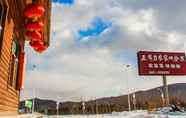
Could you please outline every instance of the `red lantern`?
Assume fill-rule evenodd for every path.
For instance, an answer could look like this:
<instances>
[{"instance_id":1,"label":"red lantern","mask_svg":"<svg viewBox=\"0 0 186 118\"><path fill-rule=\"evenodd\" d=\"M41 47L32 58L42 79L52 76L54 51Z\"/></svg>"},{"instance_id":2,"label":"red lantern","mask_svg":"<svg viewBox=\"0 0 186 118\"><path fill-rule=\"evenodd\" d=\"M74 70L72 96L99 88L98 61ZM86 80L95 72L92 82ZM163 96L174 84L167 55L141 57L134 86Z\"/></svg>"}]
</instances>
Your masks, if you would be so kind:
<instances>
[{"instance_id":1,"label":"red lantern","mask_svg":"<svg viewBox=\"0 0 186 118\"><path fill-rule=\"evenodd\" d=\"M44 45L41 46L37 48L34 48L34 50L40 53L41 53L46 50L47 47Z\"/></svg>"},{"instance_id":2,"label":"red lantern","mask_svg":"<svg viewBox=\"0 0 186 118\"><path fill-rule=\"evenodd\" d=\"M42 37L41 33L37 31L32 31L34 32L28 31L24 34L29 38L30 38L31 41L41 41Z\"/></svg>"},{"instance_id":3,"label":"red lantern","mask_svg":"<svg viewBox=\"0 0 186 118\"><path fill-rule=\"evenodd\" d=\"M27 6L24 12L24 15L28 18L33 18L34 19L40 17L44 14L45 10L43 6L38 4L31 4Z\"/></svg>"},{"instance_id":4,"label":"red lantern","mask_svg":"<svg viewBox=\"0 0 186 118\"><path fill-rule=\"evenodd\" d=\"M36 30L37 31L41 31L44 25L43 22L31 22L33 23L29 23L25 25L26 30L32 31Z\"/></svg>"},{"instance_id":5,"label":"red lantern","mask_svg":"<svg viewBox=\"0 0 186 118\"><path fill-rule=\"evenodd\" d=\"M44 43L40 41L33 41L29 42L29 45L35 49L36 49L44 45Z\"/></svg>"}]
</instances>

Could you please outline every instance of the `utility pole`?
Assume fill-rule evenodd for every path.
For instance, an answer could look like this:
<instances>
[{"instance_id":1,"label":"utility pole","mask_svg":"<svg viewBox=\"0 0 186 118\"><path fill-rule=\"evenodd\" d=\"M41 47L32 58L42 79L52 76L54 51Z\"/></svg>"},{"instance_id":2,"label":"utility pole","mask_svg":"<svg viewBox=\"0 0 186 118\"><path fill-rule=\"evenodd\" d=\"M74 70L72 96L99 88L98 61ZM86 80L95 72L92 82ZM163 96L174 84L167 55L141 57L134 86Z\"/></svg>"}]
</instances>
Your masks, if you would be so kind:
<instances>
[{"instance_id":1,"label":"utility pole","mask_svg":"<svg viewBox=\"0 0 186 118\"><path fill-rule=\"evenodd\" d=\"M59 101L56 101L56 114L58 117L59 113Z\"/></svg>"},{"instance_id":2,"label":"utility pole","mask_svg":"<svg viewBox=\"0 0 186 118\"><path fill-rule=\"evenodd\" d=\"M133 99L134 110L136 110L136 98L135 91L132 95Z\"/></svg>"},{"instance_id":3,"label":"utility pole","mask_svg":"<svg viewBox=\"0 0 186 118\"><path fill-rule=\"evenodd\" d=\"M85 114L85 100L84 102L83 100L82 105L83 114Z\"/></svg>"},{"instance_id":4,"label":"utility pole","mask_svg":"<svg viewBox=\"0 0 186 118\"><path fill-rule=\"evenodd\" d=\"M165 105L165 99L164 94L161 88L157 88L157 89L160 93L162 102L162 107L166 106Z\"/></svg>"},{"instance_id":5,"label":"utility pole","mask_svg":"<svg viewBox=\"0 0 186 118\"><path fill-rule=\"evenodd\" d=\"M127 84L129 84L128 79L128 69L130 66L131 65L126 65L126 83L128 95L128 109L129 113L131 110L130 97L129 85Z\"/></svg>"},{"instance_id":6,"label":"utility pole","mask_svg":"<svg viewBox=\"0 0 186 118\"><path fill-rule=\"evenodd\" d=\"M33 90L33 94L32 107L32 113L34 113L35 109L35 96L36 98L35 93L35 87Z\"/></svg>"}]
</instances>

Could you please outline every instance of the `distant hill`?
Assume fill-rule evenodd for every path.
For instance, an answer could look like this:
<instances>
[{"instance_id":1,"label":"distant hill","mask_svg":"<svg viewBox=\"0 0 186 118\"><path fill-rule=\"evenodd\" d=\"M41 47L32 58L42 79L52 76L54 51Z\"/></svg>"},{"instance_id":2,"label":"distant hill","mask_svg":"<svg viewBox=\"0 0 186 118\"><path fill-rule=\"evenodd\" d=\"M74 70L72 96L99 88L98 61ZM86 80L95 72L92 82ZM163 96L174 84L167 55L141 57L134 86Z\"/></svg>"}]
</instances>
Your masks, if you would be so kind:
<instances>
[{"instance_id":1,"label":"distant hill","mask_svg":"<svg viewBox=\"0 0 186 118\"><path fill-rule=\"evenodd\" d=\"M88 101L85 104L85 108L86 108L84 112L87 113L91 114L96 113L106 113L116 111L123 111L128 109L127 96L128 95L121 95L123 96L112 97L102 98L94 100ZM157 89L161 89L162 91L162 87L158 87L156 88L144 91L139 91L135 93L136 97L136 105L137 109L147 109L149 106L160 107L162 106L162 102L161 95L160 91ZM175 84L169 85L169 93L170 103L176 102L179 101L182 106L186 107L186 83L177 83L179 84ZM56 114L56 101L48 100L43 100L36 98L35 101L35 110L42 113L51 114ZM62 114L81 114L83 113L82 106L82 102L64 102L59 104L59 113ZM20 103L20 109L24 109L24 101L23 101L21 102ZM131 98L131 104L133 110L132 100L132 96L130 96Z\"/></svg>"}]
</instances>

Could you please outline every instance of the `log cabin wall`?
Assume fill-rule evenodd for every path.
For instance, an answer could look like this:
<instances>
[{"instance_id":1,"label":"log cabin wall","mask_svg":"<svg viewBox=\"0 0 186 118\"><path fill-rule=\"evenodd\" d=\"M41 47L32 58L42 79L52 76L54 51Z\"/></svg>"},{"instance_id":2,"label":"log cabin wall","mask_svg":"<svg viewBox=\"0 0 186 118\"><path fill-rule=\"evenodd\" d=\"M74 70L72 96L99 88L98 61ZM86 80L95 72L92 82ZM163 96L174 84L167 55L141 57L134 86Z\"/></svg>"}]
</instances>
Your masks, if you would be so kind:
<instances>
[{"instance_id":1,"label":"log cabin wall","mask_svg":"<svg viewBox=\"0 0 186 118\"><path fill-rule=\"evenodd\" d=\"M25 33L24 25L25 21L24 14L24 10L27 4L29 4L33 2L32 0L0 0L0 113L4 113L8 112L13 113L17 113L18 111L20 90L17 88L19 79L20 79L19 75L19 71L24 71L19 68L19 65L20 61L19 54L24 51L24 46L25 42L24 31ZM48 34L47 36L45 36L47 42L49 42L49 28L50 28L48 21L50 21L50 16L48 16L50 13L50 0L47 0L39 2L44 5L46 9L48 6L47 13L48 15L45 16L47 24L46 26L45 24L45 34Z\"/></svg>"}]
</instances>

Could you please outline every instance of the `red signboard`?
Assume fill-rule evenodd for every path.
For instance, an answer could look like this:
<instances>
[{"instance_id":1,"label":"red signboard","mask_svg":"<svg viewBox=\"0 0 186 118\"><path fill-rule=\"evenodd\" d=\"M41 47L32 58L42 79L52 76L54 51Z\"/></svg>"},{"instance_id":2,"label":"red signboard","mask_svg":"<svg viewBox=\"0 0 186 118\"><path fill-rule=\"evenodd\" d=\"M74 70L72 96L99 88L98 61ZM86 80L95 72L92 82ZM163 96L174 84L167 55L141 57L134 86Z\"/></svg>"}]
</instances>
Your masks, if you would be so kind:
<instances>
[{"instance_id":1,"label":"red signboard","mask_svg":"<svg viewBox=\"0 0 186 118\"><path fill-rule=\"evenodd\" d=\"M186 75L186 66L185 53L169 52L155 52L145 51L142 51L138 52L138 65L139 75Z\"/></svg>"}]
</instances>

